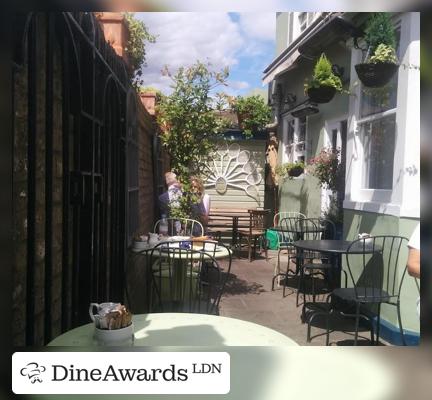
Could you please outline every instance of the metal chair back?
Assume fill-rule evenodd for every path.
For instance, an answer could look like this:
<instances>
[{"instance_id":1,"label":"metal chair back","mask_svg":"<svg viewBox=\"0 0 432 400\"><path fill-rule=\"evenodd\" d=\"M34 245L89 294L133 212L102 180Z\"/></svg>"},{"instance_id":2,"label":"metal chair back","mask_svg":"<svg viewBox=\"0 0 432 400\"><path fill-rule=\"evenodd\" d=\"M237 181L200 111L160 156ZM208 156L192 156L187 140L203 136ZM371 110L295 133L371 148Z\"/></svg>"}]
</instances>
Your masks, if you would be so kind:
<instances>
[{"instance_id":1,"label":"metal chair back","mask_svg":"<svg viewBox=\"0 0 432 400\"><path fill-rule=\"evenodd\" d=\"M319 219L315 218L306 218L302 219L298 219L296 222L296 231L299 239L304 240L320 240L321 238L322 229L319 223ZM321 256L319 252L312 251L306 250L302 250L301 254L302 254L303 258L307 259L311 259L320 258Z\"/></svg>"},{"instance_id":2,"label":"metal chair back","mask_svg":"<svg viewBox=\"0 0 432 400\"><path fill-rule=\"evenodd\" d=\"M279 212L274 215L273 220L273 227L280 226L281 222L284 218L306 218L306 215L303 214L299 212L289 211L285 211L283 212Z\"/></svg>"},{"instance_id":3,"label":"metal chair back","mask_svg":"<svg viewBox=\"0 0 432 400\"><path fill-rule=\"evenodd\" d=\"M171 236L181 235L182 236L204 236L204 229L202 224L198 221L193 219L179 218L166 218L168 225L168 234ZM153 231L158 232L159 223L163 220L159 220L155 223Z\"/></svg>"},{"instance_id":4,"label":"metal chair back","mask_svg":"<svg viewBox=\"0 0 432 400\"><path fill-rule=\"evenodd\" d=\"M297 228L298 221L303 219L303 217L285 217L279 221L279 226L282 230L278 232L279 242L279 246L282 247L287 246L291 244L298 239Z\"/></svg>"},{"instance_id":5,"label":"metal chair back","mask_svg":"<svg viewBox=\"0 0 432 400\"><path fill-rule=\"evenodd\" d=\"M205 251L205 250L181 247L192 244L192 242L163 242L154 247L150 254L153 293L152 312L185 312L211 314L217 314L221 295L228 275L222 271L217 261L212 254L216 250Z\"/></svg>"},{"instance_id":6,"label":"metal chair back","mask_svg":"<svg viewBox=\"0 0 432 400\"><path fill-rule=\"evenodd\" d=\"M406 267L407 247L408 239L402 236L383 235L367 238L357 239L350 244L346 254L346 264L355 292L356 300L363 303L379 303L386 302L394 305L398 305L401 288L406 272Z\"/></svg>"}]
</instances>

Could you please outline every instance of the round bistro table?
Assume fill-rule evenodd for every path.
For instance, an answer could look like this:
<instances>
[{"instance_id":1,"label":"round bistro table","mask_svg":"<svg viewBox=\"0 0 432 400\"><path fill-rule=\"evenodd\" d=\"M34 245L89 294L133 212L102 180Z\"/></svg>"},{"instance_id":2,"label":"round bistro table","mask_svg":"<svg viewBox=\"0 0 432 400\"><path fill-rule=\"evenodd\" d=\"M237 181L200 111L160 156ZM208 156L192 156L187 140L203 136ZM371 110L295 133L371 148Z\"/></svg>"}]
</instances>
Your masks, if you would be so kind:
<instances>
[{"instance_id":1,"label":"round bistro table","mask_svg":"<svg viewBox=\"0 0 432 400\"><path fill-rule=\"evenodd\" d=\"M126 344L130 346L297 346L296 342L288 337L272 329L247 321L214 315L183 313L150 313L150 314L133 315L134 333L134 338ZM93 337L95 328L93 322L71 330L59 336L49 343L48 346L98 346L102 345ZM109 345L116 345L115 341Z\"/></svg>"},{"instance_id":2,"label":"round bistro table","mask_svg":"<svg viewBox=\"0 0 432 400\"><path fill-rule=\"evenodd\" d=\"M144 260L144 264L146 269L143 276L145 281L145 301L149 306L152 300L150 287L152 279L151 259L152 256L156 258L162 257L170 255L170 258L174 259L177 267L173 269L176 276L174 280L177 282L174 289L180 293L182 285L182 277L186 271L183 267L183 262L187 259L200 260L203 253L205 258L208 258L207 254L217 260L224 259L231 257L232 252L228 247L220 245L216 242L208 241L204 244L201 242L192 243L193 254L188 253L179 247L180 241L174 241L169 239L161 241L154 246L149 245L141 249L132 248L128 255L127 270L129 276L129 268L135 268L134 266ZM128 285L126 285L126 298L129 305L131 304L131 297ZM159 245L167 246L166 251L162 248L159 250L152 251ZM151 311L150 308L141 311ZM192 240L184 240L188 242Z\"/></svg>"},{"instance_id":3,"label":"round bistro table","mask_svg":"<svg viewBox=\"0 0 432 400\"><path fill-rule=\"evenodd\" d=\"M351 241L339 240L299 240L292 243L299 250L303 250L328 254L334 260L334 264L337 272L335 275L334 287L340 287L341 258L342 254L346 254L350 248L350 254L355 254L370 253L381 250L378 246L364 246L350 247Z\"/></svg>"}]
</instances>

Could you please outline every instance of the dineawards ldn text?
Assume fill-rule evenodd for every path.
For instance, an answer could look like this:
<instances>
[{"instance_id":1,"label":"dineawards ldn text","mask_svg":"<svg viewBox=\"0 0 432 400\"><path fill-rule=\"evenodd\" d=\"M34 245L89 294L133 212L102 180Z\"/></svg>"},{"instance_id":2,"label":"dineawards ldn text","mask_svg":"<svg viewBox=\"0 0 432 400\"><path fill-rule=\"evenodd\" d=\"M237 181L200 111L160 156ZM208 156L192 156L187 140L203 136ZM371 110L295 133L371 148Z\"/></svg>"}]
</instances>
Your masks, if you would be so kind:
<instances>
[{"instance_id":1,"label":"dineawards ldn text","mask_svg":"<svg viewBox=\"0 0 432 400\"><path fill-rule=\"evenodd\" d=\"M175 364L171 364L166 368L153 368L149 369L141 368L116 368L112 364L103 369L97 368L92 369L82 368L77 368L72 365L68 367L53 364L52 367L52 382L66 381L75 382L85 382L92 381L96 382L103 381L101 382L117 381L130 382L135 381L140 382L145 381L149 382L170 381L187 381L189 377L189 373L197 374L202 373L217 374L221 373L222 364L192 364L190 371L186 368L177 368Z\"/></svg>"}]
</instances>

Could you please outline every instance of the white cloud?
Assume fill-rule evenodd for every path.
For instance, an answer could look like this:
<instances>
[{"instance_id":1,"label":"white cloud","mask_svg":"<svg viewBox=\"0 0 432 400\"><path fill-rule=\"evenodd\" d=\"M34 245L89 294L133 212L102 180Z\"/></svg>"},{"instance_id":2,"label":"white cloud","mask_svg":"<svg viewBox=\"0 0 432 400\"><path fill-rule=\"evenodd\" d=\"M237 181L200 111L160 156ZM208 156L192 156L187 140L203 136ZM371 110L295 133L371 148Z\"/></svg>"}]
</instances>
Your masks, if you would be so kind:
<instances>
[{"instance_id":1,"label":"white cloud","mask_svg":"<svg viewBox=\"0 0 432 400\"><path fill-rule=\"evenodd\" d=\"M250 84L248 82L244 81L230 81L232 80L228 81L228 85L232 88L238 90L244 89L248 89L250 86Z\"/></svg>"},{"instance_id":2,"label":"white cloud","mask_svg":"<svg viewBox=\"0 0 432 400\"><path fill-rule=\"evenodd\" d=\"M262 13L241 13L239 22L241 28L244 33L249 39L270 40L272 41L275 40L276 26L276 14L273 12L266 12Z\"/></svg>"},{"instance_id":3,"label":"white cloud","mask_svg":"<svg viewBox=\"0 0 432 400\"><path fill-rule=\"evenodd\" d=\"M232 66L238 63L238 54L245 44L238 24L232 21L228 14L222 13L137 13L136 17L140 18L147 26L151 33L157 35L156 44L147 44L146 51L147 67L143 69L144 84L153 86L164 91L168 91L170 80L162 76L160 72L164 65L168 65L173 73L181 66L191 65L198 60L210 62L215 70L219 70L226 66Z\"/></svg>"}]
</instances>

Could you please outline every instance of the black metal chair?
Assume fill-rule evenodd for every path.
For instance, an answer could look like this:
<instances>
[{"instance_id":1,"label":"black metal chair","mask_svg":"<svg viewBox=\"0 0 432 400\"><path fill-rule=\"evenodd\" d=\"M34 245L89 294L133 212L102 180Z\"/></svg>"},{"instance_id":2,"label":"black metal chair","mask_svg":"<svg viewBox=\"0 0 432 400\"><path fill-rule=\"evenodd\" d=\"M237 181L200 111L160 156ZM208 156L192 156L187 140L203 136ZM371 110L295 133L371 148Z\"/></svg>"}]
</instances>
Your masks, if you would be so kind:
<instances>
[{"instance_id":1,"label":"black metal chair","mask_svg":"<svg viewBox=\"0 0 432 400\"><path fill-rule=\"evenodd\" d=\"M282 218L279 222L279 226L281 229L278 233L278 247L277 264L275 264L274 272L272 280L272 290L273 292L276 279L279 287L280 281L281 276L286 277L288 273L287 271L293 272L289 268L289 264L296 252L296 250L292 243L298 239L296 231L297 221L305 217L300 216L295 216ZM288 257L288 263L287 268L285 272L281 272L281 252L286 252Z\"/></svg>"},{"instance_id":2,"label":"black metal chair","mask_svg":"<svg viewBox=\"0 0 432 400\"><path fill-rule=\"evenodd\" d=\"M223 272L214 256L219 247L225 247L224 245L213 242L203 242L198 244L197 249L192 249L192 242L161 242L150 253L153 295L152 300L152 312L186 312L212 314L217 314L220 300L231 266L231 253L229 250L229 259L228 268Z\"/></svg>"},{"instance_id":3,"label":"black metal chair","mask_svg":"<svg viewBox=\"0 0 432 400\"><path fill-rule=\"evenodd\" d=\"M371 337L371 344L379 344L381 304L386 303L396 307L400 332L403 344L406 345L400 313L400 295L403 281L406 274L406 258L408 238L400 236L381 235L368 238L359 239L352 242L347 251L346 258L346 264L353 286L349 288L338 288L333 290L327 300L329 311L326 315L326 342L328 346L330 333L329 324L332 313L339 312L342 316L355 317L355 330L354 345L357 345L360 318L367 321L370 325ZM373 322L376 317L376 340L374 336L374 326Z\"/></svg>"},{"instance_id":4,"label":"black metal chair","mask_svg":"<svg viewBox=\"0 0 432 400\"><path fill-rule=\"evenodd\" d=\"M315 303L316 298L315 283L315 276L320 275L329 283L333 281L332 277L335 265L334 260L326 255L315 252L310 255L319 260L319 262L312 262L314 258L309 258L309 262L302 265L302 271L301 278L299 281L299 288L298 295L302 283L304 288L304 284L305 278L311 278L312 288L311 287L312 295L312 303ZM335 225L331 220L319 218L312 218L308 220L309 225L314 224L312 228L309 228L312 232L306 232L304 235L315 237L313 240L334 240L336 235L336 229ZM306 300L304 290L303 292L303 310L302 315L305 315ZM327 291L331 291L332 288L329 286ZM316 232L314 229L316 226Z\"/></svg>"},{"instance_id":5,"label":"black metal chair","mask_svg":"<svg viewBox=\"0 0 432 400\"><path fill-rule=\"evenodd\" d=\"M308 270L313 276L311 265L323 265L327 261L322 259L320 264L313 264L314 259L321 259L322 255L318 252L312 251L306 251L298 251L295 257L297 265L298 284L296 298L296 306L299 306L299 296L301 291L303 294L303 310L302 314L304 313L305 295L305 271ZM304 218L306 219L301 219L296 222L296 230L300 240L317 240L321 239L321 235L322 229L320 225L320 219L316 218Z\"/></svg>"}]
</instances>

